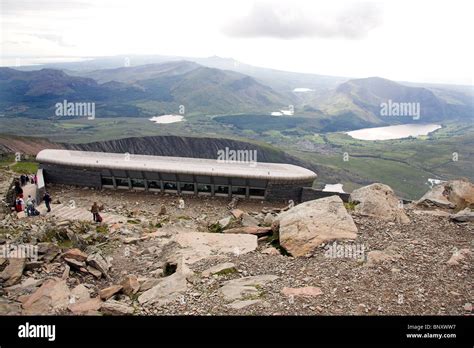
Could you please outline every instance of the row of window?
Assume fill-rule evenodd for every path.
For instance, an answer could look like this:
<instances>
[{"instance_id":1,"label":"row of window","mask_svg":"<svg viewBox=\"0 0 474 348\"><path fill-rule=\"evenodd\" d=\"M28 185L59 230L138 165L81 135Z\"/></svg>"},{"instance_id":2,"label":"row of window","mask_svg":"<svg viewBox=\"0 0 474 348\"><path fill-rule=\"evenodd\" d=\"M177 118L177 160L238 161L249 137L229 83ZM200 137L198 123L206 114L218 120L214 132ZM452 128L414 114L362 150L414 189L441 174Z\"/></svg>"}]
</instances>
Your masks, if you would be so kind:
<instances>
[{"instance_id":1,"label":"row of window","mask_svg":"<svg viewBox=\"0 0 474 348\"><path fill-rule=\"evenodd\" d=\"M229 186L248 186L258 188L266 188L267 180L261 179L236 177L210 176L171 173L162 173L147 171L142 172L130 170L118 170L102 169L100 173L102 177L129 178L152 181L151 180L170 182L181 182L209 184Z\"/></svg>"},{"instance_id":2,"label":"row of window","mask_svg":"<svg viewBox=\"0 0 474 348\"><path fill-rule=\"evenodd\" d=\"M144 179L115 178L115 186L114 183L114 178L108 177L102 177L102 186L105 187L129 189L129 188L138 189L147 189L153 191L178 192L178 184L180 193L187 193L212 194L213 191L215 195L228 196L229 194L236 196L247 197L247 188L249 197L265 197L265 189L240 186L215 185L209 184L192 183L160 181L156 180L147 180L146 184Z\"/></svg>"}]
</instances>

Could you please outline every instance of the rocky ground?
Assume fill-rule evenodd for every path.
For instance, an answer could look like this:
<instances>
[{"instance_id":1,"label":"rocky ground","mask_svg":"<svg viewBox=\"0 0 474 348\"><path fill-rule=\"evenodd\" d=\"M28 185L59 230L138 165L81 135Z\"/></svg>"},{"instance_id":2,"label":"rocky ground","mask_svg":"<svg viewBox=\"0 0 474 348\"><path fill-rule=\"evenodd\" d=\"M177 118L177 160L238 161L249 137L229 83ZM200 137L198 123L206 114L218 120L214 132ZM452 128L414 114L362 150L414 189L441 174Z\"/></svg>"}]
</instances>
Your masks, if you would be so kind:
<instances>
[{"instance_id":1,"label":"rocky ground","mask_svg":"<svg viewBox=\"0 0 474 348\"><path fill-rule=\"evenodd\" d=\"M39 259L0 257L0 314L63 314L116 315L125 314L148 315L176 314L193 315L254 315L337 315L348 314L379 315L426 314L441 315L472 314L473 292L472 257L474 225L466 210L463 218L456 220L452 215L462 207L450 207L423 203L400 206L385 184L354 193L354 202L344 205L337 197L304 203L293 207L280 203L201 198L183 196L184 209L176 196L123 191L103 191L57 186L49 187L54 203L74 202L75 206L89 208L94 201L104 205L104 212L125 217L121 223L95 224L90 221L76 221L47 216L19 218L8 210L0 214L0 248L15 245L38 246ZM2 181L9 181L11 173L2 172Z\"/></svg>"}]
</instances>

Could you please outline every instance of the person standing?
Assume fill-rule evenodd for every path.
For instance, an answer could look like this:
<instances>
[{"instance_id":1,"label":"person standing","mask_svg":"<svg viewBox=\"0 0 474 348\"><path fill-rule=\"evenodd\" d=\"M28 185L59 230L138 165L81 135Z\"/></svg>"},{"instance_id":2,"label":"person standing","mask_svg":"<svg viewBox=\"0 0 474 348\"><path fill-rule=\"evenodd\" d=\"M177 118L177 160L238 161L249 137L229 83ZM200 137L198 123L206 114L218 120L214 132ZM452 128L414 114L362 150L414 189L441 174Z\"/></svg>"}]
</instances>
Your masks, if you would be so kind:
<instances>
[{"instance_id":1,"label":"person standing","mask_svg":"<svg viewBox=\"0 0 474 348\"><path fill-rule=\"evenodd\" d=\"M20 196L16 197L15 202L15 210L16 212L20 212L21 210L21 206L20 197L18 197Z\"/></svg>"},{"instance_id":2,"label":"person standing","mask_svg":"<svg viewBox=\"0 0 474 348\"><path fill-rule=\"evenodd\" d=\"M26 201L26 212L27 216L29 216L33 215L34 205L33 200L31 196L32 195L28 195L28 197Z\"/></svg>"},{"instance_id":3,"label":"person standing","mask_svg":"<svg viewBox=\"0 0 474 348\"><path fill-rule=\"evenodd\" d=\"M15 189L14 187L16 196L17 197L23 198L23 190L20 185L20 182L16 181L15 182Z\"/></svg>"},{"instance_id":4,"label":"person standing","mask_svg":"<svg viewBox=\"0 0 474 348\"><path fill-rule=\"evenodd\" d=\"M44 197L43 195L43 200L45 203L47 210L47 212L51 212L51 206L50 206L52 199L49 194L50 193L45 192Z\"/></svg>"},{"instance_id":5,"label":"person standing","mask_svg":"<svg viewBox=\"0 0 474 348\"><path fill-rule=\"evenodd\" d=\"M24 202L23 198L19 197L17 197L16 204L16 211L18 212L22 212L24 209Z\"/></svg>"},{"instance_id":6,"label":"person standing","mask_svg":"<svg viewBox=\"0 0 474 348\"><path fill-rule=\"evenodd\" d=\"M90 210L93 215L93 218L94 222L98 222L99 208L99 207L97 203L98 202L94 202Z\"/></svg>"}]
</instances>

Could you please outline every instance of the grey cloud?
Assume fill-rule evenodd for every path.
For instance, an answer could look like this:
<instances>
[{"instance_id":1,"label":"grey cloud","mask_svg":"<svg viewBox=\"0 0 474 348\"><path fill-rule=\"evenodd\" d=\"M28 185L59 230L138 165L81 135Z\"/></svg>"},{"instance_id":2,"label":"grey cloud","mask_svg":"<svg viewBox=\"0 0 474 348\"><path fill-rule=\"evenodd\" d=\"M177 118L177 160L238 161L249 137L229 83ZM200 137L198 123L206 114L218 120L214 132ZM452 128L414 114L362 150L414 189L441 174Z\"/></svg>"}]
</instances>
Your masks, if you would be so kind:
<instances>
[{"instance_id":1,"label":"grey cloud","mask_svg":"<svg viewBox=\"0 0 474 348\"><path fill-rule=\"evenodd\" d=\"M222 29L223 33L230 37L245 38L271 38L288 39L317 37L322 38L334 38L357 39L363 38L367 36L368 32L379 25L381 20L381 12L379 7L372 3L363 3L355 4L340 11L330 18L321 14L312 15L301 9L292 8L288 11L283 8L270 3L257 3L253 7L248 16L236 20L223 28Z\"/></svg>"}]
</instances>

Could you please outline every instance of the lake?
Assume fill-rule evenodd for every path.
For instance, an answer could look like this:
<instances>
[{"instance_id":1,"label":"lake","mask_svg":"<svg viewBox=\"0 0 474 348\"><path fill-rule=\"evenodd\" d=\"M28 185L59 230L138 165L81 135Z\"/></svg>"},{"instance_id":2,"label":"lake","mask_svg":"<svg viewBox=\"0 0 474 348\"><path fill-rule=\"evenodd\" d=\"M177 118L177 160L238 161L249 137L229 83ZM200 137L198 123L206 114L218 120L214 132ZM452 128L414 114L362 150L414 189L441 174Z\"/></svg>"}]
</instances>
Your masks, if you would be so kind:
<instances>
[{"instance_id":1,"label":"lake","mask_svg":"<svg viewBox=\"0 0 474 348\"><path fill-rule=\"evenodd\" d=\"M160 116L156 116L149 119L151 121L155 123L162 124L167 124L179 122L183 121L184 117L185 116L177 115L164 115Z\"/></svg>"},{"instance_id":2,"label":"lake","mask_svg":"<svg viewBox=\"0 0 474 348\"><path fill-rule=\"evenodd\" d=\"M405 124L399 125L381 127L360 129L358 130L347 132L345 133L356 139L363 140L386 140L406 138L411 136L415 137L428 134L438 129L442 128L441 125L435 124Z\"/></svg>"}]
</instances>

